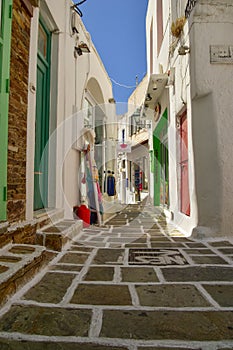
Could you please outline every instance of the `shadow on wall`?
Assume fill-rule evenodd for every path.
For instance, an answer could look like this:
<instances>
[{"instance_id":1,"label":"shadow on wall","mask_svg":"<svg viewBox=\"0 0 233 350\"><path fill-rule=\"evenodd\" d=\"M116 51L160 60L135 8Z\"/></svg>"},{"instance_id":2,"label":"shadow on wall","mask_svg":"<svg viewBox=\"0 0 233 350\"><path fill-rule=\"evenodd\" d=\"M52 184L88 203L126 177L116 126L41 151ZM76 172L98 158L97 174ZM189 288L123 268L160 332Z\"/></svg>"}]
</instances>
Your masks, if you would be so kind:
<instances>
[{"instance_id":1,"label":"shadow on wall","mask_svg":"<svg viewBox=\"0 0 233 350\"><path fill-rule=\"evenodd\" d=\"M199 238L203 238L217 236L220 234L221 225L222 197L222 189L223 183L220 162L219 146L217 128L217 112L214 106L214 101L212 93L211 93L203 97L197 98L192 101L192 134L194 154L194 162L196 189L197 206L198 214L198 221L197 226L193 231L193 235Z\"/></svg>"}]
</instances>

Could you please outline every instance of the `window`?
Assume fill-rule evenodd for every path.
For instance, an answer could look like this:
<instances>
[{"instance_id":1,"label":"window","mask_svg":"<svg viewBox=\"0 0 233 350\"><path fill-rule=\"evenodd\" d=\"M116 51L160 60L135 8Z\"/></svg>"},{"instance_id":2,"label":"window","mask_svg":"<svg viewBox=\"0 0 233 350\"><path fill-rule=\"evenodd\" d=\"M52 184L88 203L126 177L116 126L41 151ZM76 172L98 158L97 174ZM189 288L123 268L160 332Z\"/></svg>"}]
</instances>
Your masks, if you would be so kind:
<instances>
[{"instance_id":1,"label":"window","mask_svg":"<svg viewBox=\"0 0 233 350\"><path fill-rule=\"evenodd\" d=\"M122 132L122 141L124 144L125 140L125 129L123 129Z\"/></svg>"},{"instance_id":2,"label":"window","mask_svg":"<svg viewBox=\"0 0 233 350\"><path fill-rule=\"evenodd\" d=\"M152 20L150 30L150 74L154 73L153 72L153 18Z\"/></svg>"},{"instance_id":3,"label":"window","mask_svg":"<svg viewBox=\"0 0 233 350\"><path fill-rule=\"evenodd\" d=\"M47 59L47 42L48 42L47 38L47 34L45 30L44 29L40 23L39 27L38 42L38 49L41 54L42 54L45 59Z\"/></svg>"},{"instance_id":4,"label":"window","mask_svg":"<svg viewBox=\"0 0 233 350\"><path fill-rule=\"evenodd\" d=\"M162 43L163 37L163 9L162 0L157 0L157 53L159 54Z\"/></svg>"},{"instance_id":5,"label":"window","mask_svg":"<svg viewBox=\"0 0 233 350\"><path fill-rule=\"evenodd\" d=\"M86 99L84 99L83 113L84 115L84 127L93 127L93 107L90 102Z\"/></svg>"},{"instance_id":6,"label":"window","mask_svg":"<svg viewBox=\"0 0 233 350\"><path fill-rule=\"evenodd\" d=\"M140 114L141 110L139 107L130 118L129 132L129 136L133 136L132 135L137 133L141 128L140 125L141 125L140 120Z\"/></svg>"}]
</instances>

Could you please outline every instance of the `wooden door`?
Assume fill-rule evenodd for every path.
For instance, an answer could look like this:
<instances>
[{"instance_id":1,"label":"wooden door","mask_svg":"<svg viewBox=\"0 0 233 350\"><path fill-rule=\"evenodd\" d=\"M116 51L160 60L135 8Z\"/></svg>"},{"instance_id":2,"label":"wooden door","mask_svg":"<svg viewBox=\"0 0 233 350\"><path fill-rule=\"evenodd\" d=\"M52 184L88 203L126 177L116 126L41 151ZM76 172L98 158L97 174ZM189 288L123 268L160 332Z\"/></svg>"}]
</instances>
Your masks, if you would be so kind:
<instances>
[{"instance_id":1,"label":"wooden door","mask_svg":"<svg viewBox=\"0 0 233 350\"><path fill-rule=\"evenodd\" d=\"M187 111L185 111L182 115L180 119L180 208L181 212L188 216L190 215L190 204L189 185L189 181L188 164L189 166L188 157L188 130L187 115Z\"/></svg>"},{"instance_id":2,"label":"wooden door","mask_svg":"<svg viewBox=\"0 0 233 350\"><path fill-rule=\"evenodd\" d=\"M34 171L34 210L37 210L46 207L48 202L48 147L46 147L49 137L49 125L50 83L50 34L44 25L40 22L39 27L38 50L37 73L37 89L36 112L35 139L35 148Z\"/></svg>"}]
</instances>

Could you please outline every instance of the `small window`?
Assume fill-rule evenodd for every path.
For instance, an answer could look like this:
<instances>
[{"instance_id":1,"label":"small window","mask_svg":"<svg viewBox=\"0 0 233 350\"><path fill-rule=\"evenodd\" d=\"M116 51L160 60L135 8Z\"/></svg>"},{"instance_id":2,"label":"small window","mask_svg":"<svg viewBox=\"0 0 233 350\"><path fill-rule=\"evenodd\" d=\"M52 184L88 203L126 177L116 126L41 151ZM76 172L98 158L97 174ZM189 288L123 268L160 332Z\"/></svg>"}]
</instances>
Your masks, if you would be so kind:
<instances>
[{"instance_id":1,"label":"small window","mask_svg":"<svg viewBox=\"0 0 233 350\"><path fill-rule=\"evenodd\" d=\"M152 20L150 30L150 74L154 73L153 72L153 18Z\"/></svg>"},{"instance_id":2,"label":"small window","mask_svg":"<svg viewBox=\"0 0 233 350\"><path fill-rule=\"evenodd\" d=\"M159 54L162 43L163 37L163 7L162 0L157 0L157 54Z\"/></svg>"},{"instance_id":3,"label":"small window","mask_svg":"<svg viewBox=\"0 0 233 350\"><path fill-rule=\"evenodd\" d=\"M84 126L87 127L93 127L93 108L94 108L86 98L84 100L83 110L84 118Z\"/></svg>"},{"instance_id":4,"label":"small window","mask_svg":"<svg viewBox=\"0 0 233 350\"><path fill-rule=\"evenodd\" d=\"M47 34L43 28L41 24L39 26L38 43L38 49L41 54L42 54L45 59L47 58Z\"/></svg>"},{"instance_id":5,"label":"small window","mask_svg":"<svg viewBox=\"0 0 233 350\"><path fill-rule=\"evenodd\" d=\"M125 129L123 129L122 132L122 141L124 144L125 140Z\"/></svg>"}]
</instances>

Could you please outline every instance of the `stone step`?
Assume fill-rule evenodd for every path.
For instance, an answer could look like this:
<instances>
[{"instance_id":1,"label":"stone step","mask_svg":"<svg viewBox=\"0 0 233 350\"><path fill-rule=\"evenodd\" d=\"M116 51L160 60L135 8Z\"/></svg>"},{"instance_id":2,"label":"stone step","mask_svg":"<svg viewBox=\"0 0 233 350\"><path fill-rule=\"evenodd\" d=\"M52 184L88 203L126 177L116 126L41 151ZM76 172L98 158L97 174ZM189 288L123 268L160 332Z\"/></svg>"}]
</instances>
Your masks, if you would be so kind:
<instances>
[{"instance_id":1,"label":"stone step","mask_svg":"<svg viewBox=\"0 0 233 350\"><path fill-rule=\"evenodd\" d=\"M36 245L16 244L11 243L0 249L0 305L6 302L14 293L34 276L42 268L56 255L55 253L46 251L45 247L40 246Z\"/></svg>"},{"instance_id":2,"label":"stone step","mask_svg":"<svg viewBox=\"0 0 233 350\"><path fill-rule=\"evenodd\" d=\"M50 219L51 222L56 222L62 220L64 217L64 209L60 209L56 208L52 209L48 208L50 209L40 209L42 210L35 211L33 217L37 222L39 226L40 221L43 225L43 223L46 219Z\"/></svg>"},{"instance_id":3,"label":"stone step","mask_svg":"<svg viewBox=\"0 0 233 350\"><path fill-rule=\"evenodd\" d=\"M31 220L25 220L23 221L10 223L6 222L0 222L0 249L10 243L19 244L36 244L36 231L41 229L46 226L53 224L53 223L61 220L64 216L64 209L45 209L47 210L42 210L34 212L34 218Z\"/></svg>"},{"instance_id":4,"label":"stone step","mask_svg":"<svg viewBox=\"0 0 233 350\"><path fill-rule=\"evenodd\" d=\"M11 237L8 233L8 231L9 223L7 222L0 222L0 248L4 246L5 245L9 244L11 241Z\"/></svg>"},{"instance_id":5,"label":"stone step","mask_svg":"<svg viewBox=\"0 0 233 350\"><path fill-rule=\"evenodd\" d=\"M51 225L46 226L36 232L36 244L43 246L50 250L59 251L63 250L64 246L80 233L83 227L83 220L65 220L63 219Z\"/></svg>"}]
</instances>

